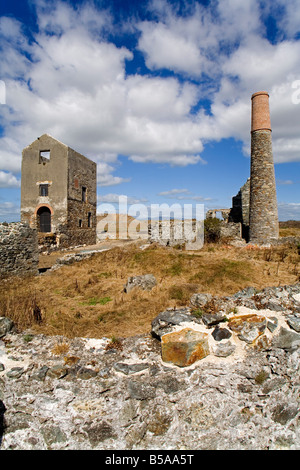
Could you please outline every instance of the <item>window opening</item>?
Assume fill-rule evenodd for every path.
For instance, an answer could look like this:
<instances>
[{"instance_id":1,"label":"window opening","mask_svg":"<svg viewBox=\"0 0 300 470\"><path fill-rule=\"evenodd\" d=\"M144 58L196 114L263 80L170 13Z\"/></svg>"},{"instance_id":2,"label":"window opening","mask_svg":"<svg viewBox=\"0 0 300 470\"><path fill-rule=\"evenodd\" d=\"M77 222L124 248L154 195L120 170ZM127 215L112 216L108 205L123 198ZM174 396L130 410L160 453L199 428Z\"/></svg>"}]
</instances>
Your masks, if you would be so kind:
<instances>
[{"instance_id":1,"label":"window opening","mask_svg":"<svg viewBox=\"0 0 300 470\"><path fill-rule=\"evenodd\" d=\"M44 151L40 151L39 156L39 162L42 163L46 163L50 161L50 150L42 150Z\"/></svg>"},{"instance_id":2,"label":"window opening","mask_svg":"<svg viewBox=\"0 0 300 470\"><path fill-rule=\"evenodd\" d=\"M48 189L49 185L47 184L40 184L39 187L39 195L42 196L48 196Z\"/></svg>"},{"instance_id":3,"label":"window opening","mask_svg":"<svg viewBox=\"0 0 300 470\"><path fill-rule=\"evenodd\" d=\"M82 202L86 202L87 190L87 188L83 186L82 187Z\"/></svg>"}]
</instances>

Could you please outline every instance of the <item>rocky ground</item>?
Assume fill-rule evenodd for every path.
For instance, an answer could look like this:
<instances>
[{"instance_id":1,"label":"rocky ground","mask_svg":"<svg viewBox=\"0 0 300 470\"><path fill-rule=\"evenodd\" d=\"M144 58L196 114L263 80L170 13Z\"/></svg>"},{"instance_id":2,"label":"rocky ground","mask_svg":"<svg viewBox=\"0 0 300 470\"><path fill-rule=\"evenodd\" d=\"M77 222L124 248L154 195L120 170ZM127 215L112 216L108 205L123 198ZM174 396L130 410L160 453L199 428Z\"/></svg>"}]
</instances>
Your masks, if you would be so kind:
<instances>
[{"instance_id":1,"label":"rocky ground","mask_svg":"<svg viewBox=\"0 0 300 470\"><path fill-rule=\"evenodd\" d=\"M8 319L0 318L0 430L1 450L75 449L130 450L148 449L179 450L235 450L300 449L300 378L299 373L300 345L300 284L293 286L269 288L258 293L249 288L229 298L220 299L197 293L186 308L161 312L149 327L149 334L122 340L54 337L32 334L28 332L16 333ZM162 361L161 338L165 335L186 328L207 333L209 355L185 367Z\"/></svg>"}]
</instances>

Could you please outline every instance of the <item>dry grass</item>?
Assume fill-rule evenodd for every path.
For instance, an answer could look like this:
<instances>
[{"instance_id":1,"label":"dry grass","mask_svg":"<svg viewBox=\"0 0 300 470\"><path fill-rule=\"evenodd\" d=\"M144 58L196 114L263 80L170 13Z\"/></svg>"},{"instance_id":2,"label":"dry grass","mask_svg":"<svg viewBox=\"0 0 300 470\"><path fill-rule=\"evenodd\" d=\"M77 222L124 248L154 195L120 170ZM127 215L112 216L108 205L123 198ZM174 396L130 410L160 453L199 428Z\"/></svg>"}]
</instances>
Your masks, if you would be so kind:
<instances>
[{"instance_id":1,"label":"dry grass","mask_svg":"<svg viewBox=\"0 0 300 470\"><path fill-rule=\"evenodd\" d=\"M151 321L161 311L169 307L188 305L192 294L198 292L208 292L218 296L230 295L248 286L252 286L260 289L267 286L290 284L299 281L299 255L296 248L287 246L269 249L258 249L254 247L237 248L221 245L207 245L200 251L192 253L153 245L144 250L134 245L96 254L91 259L82 261L38 277L23 279L12 279L2 282L0 288L0 316L9 316L21 331L29 328L35 333L42 333L50 335L63 335L70 338L78 336L85 337L126 337L149 332ZM136 289L127 294L123 290L128 276L151 273L157 278L157 286L149 292Z\"/></svg>"}]
</instances>

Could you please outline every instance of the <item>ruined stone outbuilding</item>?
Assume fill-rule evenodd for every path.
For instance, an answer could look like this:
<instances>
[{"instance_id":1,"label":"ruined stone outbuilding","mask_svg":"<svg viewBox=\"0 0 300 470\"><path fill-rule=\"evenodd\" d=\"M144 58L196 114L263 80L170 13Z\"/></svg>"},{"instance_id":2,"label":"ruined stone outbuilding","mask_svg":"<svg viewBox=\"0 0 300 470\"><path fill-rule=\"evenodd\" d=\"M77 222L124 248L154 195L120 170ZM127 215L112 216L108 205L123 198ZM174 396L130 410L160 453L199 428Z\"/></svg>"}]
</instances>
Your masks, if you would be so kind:
<instances>
[{"instance_id":1,"label":"ruined stone outbuilding","mask_svg":"<svg viewBox=\"0 0 300 470\"><path fill-rule=\"evenodd\" d=\"M40 245L51 244L55 246L64 247L96 243L96 203L97 199L96 192L96 163L87 158L66 145L47 134L44 134L24 149L22 155L21 192L21 221L38 230Z\"/></svg>"}]
</instances>

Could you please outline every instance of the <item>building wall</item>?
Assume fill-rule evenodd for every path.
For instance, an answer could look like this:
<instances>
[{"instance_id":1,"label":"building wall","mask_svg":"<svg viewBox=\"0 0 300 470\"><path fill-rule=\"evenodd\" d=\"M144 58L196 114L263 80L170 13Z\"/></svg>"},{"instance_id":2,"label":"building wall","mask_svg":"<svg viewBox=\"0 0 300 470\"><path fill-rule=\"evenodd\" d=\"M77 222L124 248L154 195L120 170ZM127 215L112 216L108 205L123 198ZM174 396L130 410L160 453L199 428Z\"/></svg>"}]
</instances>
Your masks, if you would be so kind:
<instances>
[{"instance_id":1,"label":"building wall","mask_svg":"<svg viewBox=\"0 0 300 470\"><path fill-rule=\"evenodd\" d=\"M17 275L21 276L28 275L38 275L38 247L37 230L30 228L27 224L19 223L15 223L7 224L0 224L0 277L5 277L13 275Z\"/></svg>"},{"instance_id":2,"label":"building wall","mask_svg":"<svg viewBox=\"0 0 300 470\"><path fill-rule=\"evenodd\" d=\"M21 188L21 221L27 223L32 227L39 229L38 209L43 206L49 208L51 215L51 232L55 234L55 244L64 247L86 244L96 244L96 203L97 199L96 192L96 164L90 160L64 144L45 134L23 150ZM39 196L40 184L48 184L48 196ZM86 187L86 200L82 202L82 187ZM50 151L50 158L43 157L40 152ZM42 246L44 234L39 233L39 241Z\"/></svg>"},{"instance_id":3,"label":"building wall","mask_svg":"<svg viewBox=\"0 0 300 470\"><path fill-rule=\"evenodd\" d=\"M68 171L68 232L69 240L72 245L83 244L96 244L96 227L97 223L96 218L97 194L96 181L96 176L97 168L96 163L88 159L82 155L69 148L68 154L69 158ZM85 197L84 202L82 199L83 188L86 188Z\"/></svg>"},{"instance_id":4,"label":"building wall","mask_svg":"<svg viewBox=\"0 0 300 470\"><path fill-rule=\"evenodd\" d=\"M48 135L44 135L23 150L22 157L21 196L21 221L29 224L32 228L37 228L37 209L42 206L48 206L52 213L51 219L52 225L52 232L56 232L60 226L67 223L67 197L68 153L68 147ZM39 196L39 185L43 183L49 183L49 189L48 196ZM40 159L40 151L45 151L50 149L50 158L48 161Z\"/></svg>"}]
</instances>

